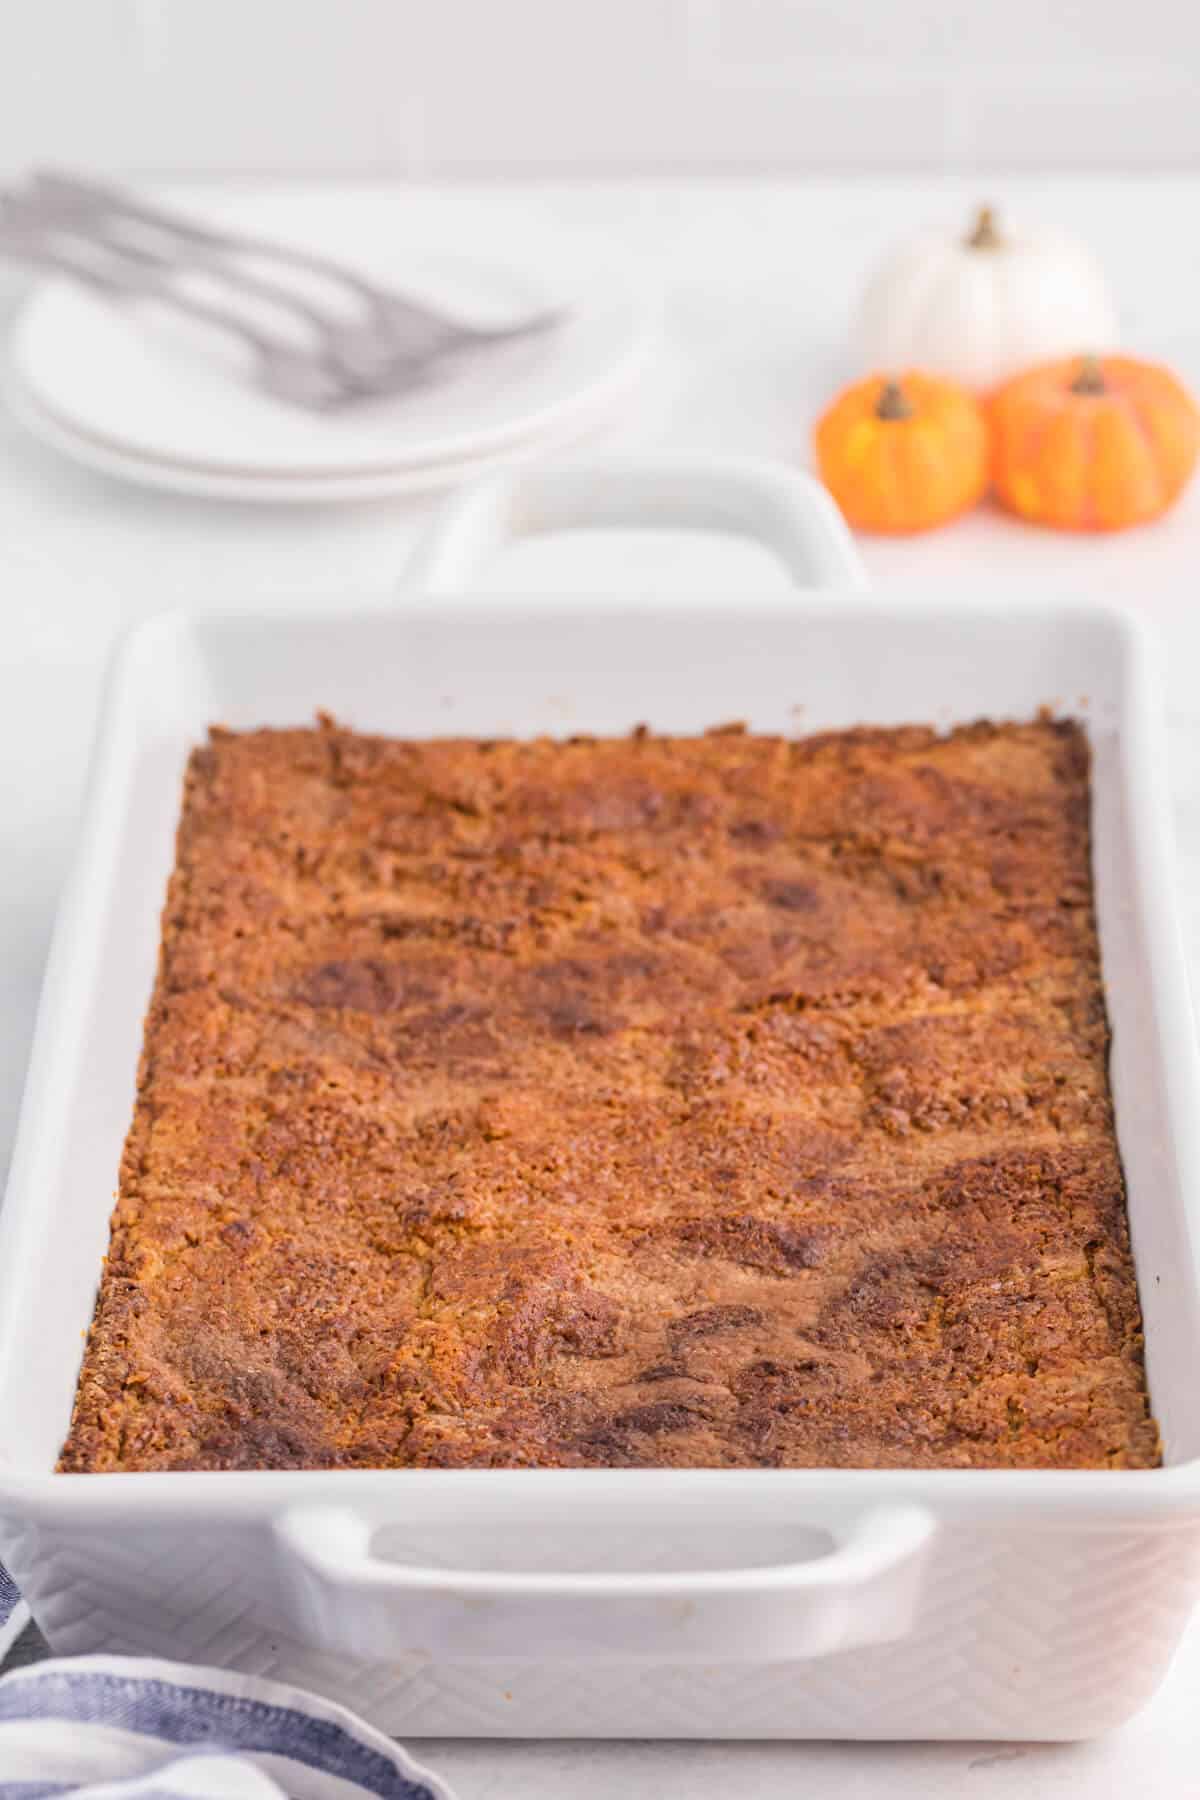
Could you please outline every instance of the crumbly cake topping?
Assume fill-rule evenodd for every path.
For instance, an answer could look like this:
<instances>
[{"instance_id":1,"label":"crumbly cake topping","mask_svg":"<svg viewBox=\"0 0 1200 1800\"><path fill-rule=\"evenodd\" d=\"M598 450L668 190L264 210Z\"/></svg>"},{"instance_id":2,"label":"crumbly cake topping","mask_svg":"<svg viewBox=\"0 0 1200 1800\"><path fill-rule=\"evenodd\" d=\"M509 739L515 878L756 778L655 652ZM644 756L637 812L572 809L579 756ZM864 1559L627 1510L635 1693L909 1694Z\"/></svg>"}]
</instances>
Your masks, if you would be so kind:
<instances>
[{"instance_id":1,"label":"crumbly cake topping","mask_svg":"<svg viewBox=\"0 0 1200 1800\"><path fill-rule=\"evenodd\" d=\"M213 734L192 758L112 1236L61 1468L65 1470L441 1466L1152 1466L1158 1459L1106 1068L1108 1038L1090 881L1088 751L1079 726L1044 719L1030 724L850 731L791 741L728 730L700 737L513 742L383 740L336 728Z\"/></svg>"}]
</instances>

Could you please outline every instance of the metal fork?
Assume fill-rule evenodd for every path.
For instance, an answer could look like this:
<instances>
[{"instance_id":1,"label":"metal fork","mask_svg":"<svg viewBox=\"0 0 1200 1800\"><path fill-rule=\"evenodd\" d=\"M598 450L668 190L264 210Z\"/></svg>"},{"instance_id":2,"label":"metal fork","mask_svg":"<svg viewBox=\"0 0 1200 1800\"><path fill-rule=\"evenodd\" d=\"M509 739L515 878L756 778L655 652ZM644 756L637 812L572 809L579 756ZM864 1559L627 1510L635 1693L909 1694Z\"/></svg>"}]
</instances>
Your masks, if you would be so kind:
<instances>
[{"instance_id":1,"label":"metal fork","mask_svg":"<svg viewBox=\"0 0 1200 1800\"><path fill-rule=\"evenodd\" d=\"M198 274L229 289L239 297L266 303L274 312L287 311L306 327L307 347L293 346L297 354L321 361L349 398L398 393L422 383L435 358L431 356L412 356L292 294L279 284L240 271L235 282L223 281L221 269L202 263L177 265L168 253L127 242L102 226L94 230L53 232L50 248L71 253L97 248L107 253L101 265L90 264L92 284L128 298L151 297L230 331L238 331L262 357L268 334L243 314L212 304L179 285L177 277ZM290 347L279 341L273 361Z\"/></svg>"},{"instance_id":2,"label":"metal fork","mask_svg":"<svg viewBox=\"0 0 1200 1800\"><path fill-rule=\"evenodd\" d=\"M152 206L110 185L53 171L36 171L26 194L14 198L30 230L46 225L96 237L133 255L148 258L161 270L195 268L251 295L286 307L324 332L327 351L352 381L372 382L376 371L386 371L397 357L406 365L429 358L507 344L545 334L564 322L562 309L548 309L506 326L471 326L426 303L389 290L322 254L243 234L218 231L163 208ZM319 309L284 283L231 264L230 257L270 263L339 285L359 309L357 319ZM132 226L142 234L136 241L128 227Z\"/></svg>"},{"instance_id":3,"label":"metal fork","mask_svg":"<svg viewBox=\"0 0 1200 1800\"><path fill-rule=\"evenodd\" d=\"M353 387L315 350L291 344L253 324L233 310L180 292L157 271L138 268L111 256L103 260L29 237L11 235L0 221L0 251L40 268L68 275L106 297L119 300L146 299L163 302L181 314L233 336L252 353L252 380L263 392L284 403L317 412L329 411L365 397L362 389ZM370 391L377 396L410 392L429 380L430 364L416 364L401 376L398 365L393 371L390 389L377 383Z\"/></svg>"}]
</instances>

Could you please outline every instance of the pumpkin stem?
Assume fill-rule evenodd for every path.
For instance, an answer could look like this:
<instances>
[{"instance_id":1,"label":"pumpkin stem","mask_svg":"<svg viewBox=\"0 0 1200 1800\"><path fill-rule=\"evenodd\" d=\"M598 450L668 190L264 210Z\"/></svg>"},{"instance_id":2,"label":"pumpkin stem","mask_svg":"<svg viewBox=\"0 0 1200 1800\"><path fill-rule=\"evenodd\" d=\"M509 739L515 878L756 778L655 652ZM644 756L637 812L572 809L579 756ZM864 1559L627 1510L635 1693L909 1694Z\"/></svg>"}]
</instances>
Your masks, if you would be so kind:
<instances>
[{"instance_id":1,"label":"pumpkin stem","mask_svg":"<svg viewBox=\"0 0 1200 1800\"><path fill-rule=\"evenodd\" d=\"M886 380L883 384L876 403L875 412L877 418L886 421L907 419L912 416L914 408L899 383L894 380Z\"/></svg>"},{"instance_id":2,"label":"pumpkin stem","mask_svg":"<svg viewBox=\"0 0 1200 1800\"><path fill-rule=\"evenodd\" d=\"M1004 241L997 227L995 212L990 206L983 205L979 208L971 231L965 240L966 247L976 250L993 250L1001 247Z\"/></svg>"},{"instance_id":3,"label":"pumpkin stem","mask_svg":"<svg viewBox=\"0 0 1200 1800\"><path fill-rule=\"evenodd\" d=\"M1098 395L1106 392L1106 385L1101 364L1097 356L1090 354L1081 358L1079 370L1074 379L1070 384L1070 392L1082 395Z\"/></svg>"}]
</instances>

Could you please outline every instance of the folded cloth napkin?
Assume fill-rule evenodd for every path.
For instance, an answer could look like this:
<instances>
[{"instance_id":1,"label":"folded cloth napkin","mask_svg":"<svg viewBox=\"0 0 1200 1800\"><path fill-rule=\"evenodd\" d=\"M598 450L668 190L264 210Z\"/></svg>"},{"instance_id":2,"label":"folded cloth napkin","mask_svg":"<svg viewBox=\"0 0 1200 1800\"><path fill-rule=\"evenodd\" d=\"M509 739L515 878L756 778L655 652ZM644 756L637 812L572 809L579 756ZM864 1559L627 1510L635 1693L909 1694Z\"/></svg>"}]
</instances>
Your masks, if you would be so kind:
<instances>
[{"instance_id":1,"label":"folded cloth napkin","mask_svg":"<svg viewBox=\"0 0 1200 1800\"><path fill-rule=\"evenodd\" d=\"M253 1677L175 1663L119 1657L92 1656L44 1661L10 1672L0 1680L0 1800L47 1800L76 1795L81 1800L364 1800L454 1800L448 1788L392 1742L341 1707L309 1693Z\"/></svg>"},{"instance_id":2,"label":"folded cloth napkin","mask_svg":"<svg viewBox=\"0 0 1200 1800\"><path fill-rule=\"evenodd\" d=\"M29 1610L22 1601L19 1591L5 1569L0 1564L0 1668L2 1668L6 1654L30 1622Z\"/></svg>"}]
</instances>

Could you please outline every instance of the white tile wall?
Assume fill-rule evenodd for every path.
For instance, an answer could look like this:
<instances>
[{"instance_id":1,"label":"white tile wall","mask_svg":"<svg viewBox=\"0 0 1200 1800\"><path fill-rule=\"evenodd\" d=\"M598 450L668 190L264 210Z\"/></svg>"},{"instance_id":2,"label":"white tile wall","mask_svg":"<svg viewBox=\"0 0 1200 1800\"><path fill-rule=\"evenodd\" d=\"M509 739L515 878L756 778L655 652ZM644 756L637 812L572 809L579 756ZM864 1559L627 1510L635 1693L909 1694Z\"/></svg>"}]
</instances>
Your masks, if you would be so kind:
<instances>
[{"instance_id":1,"label":"white tile wall","mask_svg":"<svg viewBox=\"0 0 1200 1800\"><path fill-rule=\"evenodd\" d=\"M721 0L0 0L0 173L46 159L142 172L373 173L599 172L1044 166L1127 168L1200 165L1200 0Z\"/></svg>"}]
</instances>

